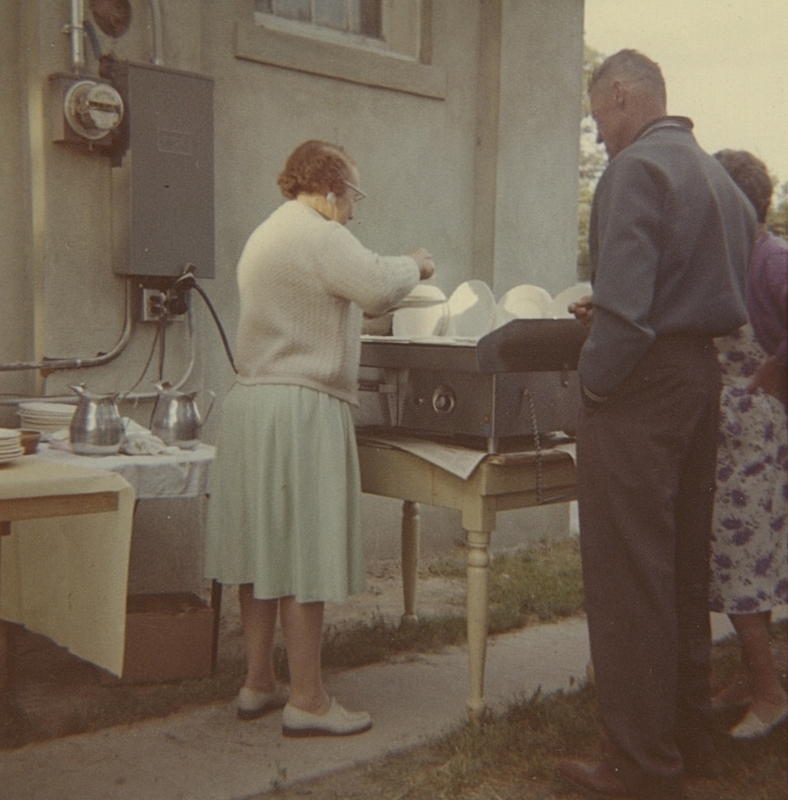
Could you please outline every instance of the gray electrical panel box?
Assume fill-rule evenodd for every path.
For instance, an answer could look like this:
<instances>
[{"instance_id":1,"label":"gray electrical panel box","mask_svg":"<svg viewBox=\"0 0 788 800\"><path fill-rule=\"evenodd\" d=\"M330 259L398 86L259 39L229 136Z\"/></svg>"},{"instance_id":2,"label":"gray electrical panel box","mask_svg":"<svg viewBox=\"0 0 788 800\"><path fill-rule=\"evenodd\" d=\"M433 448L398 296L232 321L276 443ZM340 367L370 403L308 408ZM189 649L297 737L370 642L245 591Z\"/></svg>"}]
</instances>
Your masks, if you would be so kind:
<instances>
[{"instance_id":1,"label":"gray electrical panel box","mask_svg":"<svg viewBox=\"0 0 788 800\"><path fill-rule=\"evenodd\" d=\"M213 91L213 80L209 77L154 65L131 62L115 62L111 69L111 79L122 95L126 106L122 146L126 149L127 167L121 180L116 182L116 199L121 205L129 203L123 214L128 224L115 272L138 276L178 277L187 264L193 264L196 278L213 278L215 270L214 216Z\"/></svg>"}]
</instances>

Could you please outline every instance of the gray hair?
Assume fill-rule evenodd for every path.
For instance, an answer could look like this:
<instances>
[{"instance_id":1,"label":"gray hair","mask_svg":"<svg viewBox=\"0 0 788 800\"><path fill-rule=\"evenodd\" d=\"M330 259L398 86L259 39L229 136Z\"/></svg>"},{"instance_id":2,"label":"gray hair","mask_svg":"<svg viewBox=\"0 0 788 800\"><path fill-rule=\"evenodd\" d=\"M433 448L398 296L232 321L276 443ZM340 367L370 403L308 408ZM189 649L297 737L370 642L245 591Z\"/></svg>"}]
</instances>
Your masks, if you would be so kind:
<instances>
[{"instance_id":1,"label":"gray hair","mask_svg":"<svg viewBox=\"0 0 788 800\"><path fill-rule=\"evenodd\" d=\"M641 85L664 106L666 102L666 88L664 78L658 64L634 49L624 49L604 60L594 71L590 79L588 89L589 93L602 80L613 80L617 79L633 85Z\"/></svg>"}]
</instances>

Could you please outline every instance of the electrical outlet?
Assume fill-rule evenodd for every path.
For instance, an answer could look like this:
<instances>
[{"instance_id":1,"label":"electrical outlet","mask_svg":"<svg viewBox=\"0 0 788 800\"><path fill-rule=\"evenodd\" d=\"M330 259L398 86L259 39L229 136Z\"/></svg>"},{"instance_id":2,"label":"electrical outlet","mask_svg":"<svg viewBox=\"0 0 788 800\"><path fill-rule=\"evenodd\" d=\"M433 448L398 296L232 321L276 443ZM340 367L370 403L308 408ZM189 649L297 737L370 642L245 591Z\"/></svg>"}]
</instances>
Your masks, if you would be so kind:
<instances>
[{"instance_id":1,"label":"electrical outlet","mask_svg":"<svg viewBox=\"0 0 788 800\"><path fill-rule=\"evenodd\" d=\"M168 315L165 303L166 301L166 296L165 292L155 289L143 288L141 295L141 314L140 319L144 322L160 321L166 319Z\"/></svg>"},{"instance_id":2,"label":"electrical outlet","mask_svg":"<svg viewBox=\"0 0 788 800\"><path fill-rule=\"evenodd\" d=\"M165 290L145 287L140 287L139 304L139 319L143 322L159 322L164 321L173 322L186 320L190 299L188 290L180 291L170 288Z\"/></svg>"}]
</instances>

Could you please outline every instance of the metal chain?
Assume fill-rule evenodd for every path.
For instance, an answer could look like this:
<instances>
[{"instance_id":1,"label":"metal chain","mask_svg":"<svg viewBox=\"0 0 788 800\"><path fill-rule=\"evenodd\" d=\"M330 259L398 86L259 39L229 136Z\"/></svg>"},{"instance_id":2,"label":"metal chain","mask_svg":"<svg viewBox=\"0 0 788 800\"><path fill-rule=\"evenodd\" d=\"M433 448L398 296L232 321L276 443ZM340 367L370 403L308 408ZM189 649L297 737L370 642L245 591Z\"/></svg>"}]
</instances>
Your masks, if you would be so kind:
<instances>
[{"instance_id":1,"label":"metal chain","mask_svg":"<svg viewBox=\"0 0 788 800\"><path fill-rule=\"evenodd\" d=\"M535 409L534 399L528 389L524 387L523 392L523 396L527 398L529 405L529 410L537 460L536 489L536 493L537 505L541 505L543 500L542 493L542 453L539 433Z\"/></svg>"}]
</instances>

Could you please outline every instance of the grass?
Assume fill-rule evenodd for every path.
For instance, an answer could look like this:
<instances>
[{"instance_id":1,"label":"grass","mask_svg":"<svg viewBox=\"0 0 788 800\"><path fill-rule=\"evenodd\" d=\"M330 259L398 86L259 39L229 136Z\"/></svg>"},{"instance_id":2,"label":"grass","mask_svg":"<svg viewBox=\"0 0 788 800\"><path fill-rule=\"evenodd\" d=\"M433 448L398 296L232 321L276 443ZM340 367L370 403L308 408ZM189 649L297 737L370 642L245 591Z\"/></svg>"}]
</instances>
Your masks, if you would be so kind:
<instances>
[{"instance_id":1,"label":"grass","mask_svg":"<svg viewBox=\"0 0 788 800\"><path fill-rule=\"evenodd\" d=\"M550 546L540 545L524 551L496 556L490 565L489 634L502 633L579 614L584 610L578 541L571 538ZM442 648L463 643L466 638L465 618L457 615L421 616L418 625L397 626L378 616L370 623L361 623L342 629L328 628L324 639L322 660L326 668L350 668L378 662L406 652L434 652ZM465 561L459 558L438 560L427 567L432 575L449 578L465 578ZM282 679L286 678L286 661L281 652L277 663Z\"/></svg>"},{"instance_id":2,"label":"grass","mask_svg":"<svg viewBox=\"0 0 788 800\"><path fill-rule=\"evenodd\" d=\"M599 759L597 744L599 731L596 720L596 692L592 685L583 684L574 691L520 698L499 716L489 716L480 723L469 723L433 743L318 782L276 791L277 800L309 796L311 800L363 798L374 796L381 800L548 800L576 797L555 773L561 758ZM724 733L737 720L724 717L718 720L714 734L722 774L716 779L689 779L685 794L686 800L785 800L788 795L788 726L782 727L765 740L738 744ZM739 644L733 639L713 646L713 686L724 686L739 664ZM788 621L773 626L773 636L783 650L788 646Z\"/></svg>"},{"instance_id":3,"label":"grass","mask_svg":"<svg viewBox=\"0 0 788 800\"><path fill-rule=\"evenodd\" d=\"M505 713L459 728L438 741L345 774L330 776L317 783L282 789L273 794L279 800L376 797L380 800L479 800L558 800L574 797L555 775L561 757L597 758L596 696L593 686L581 685L574 691L520 698ZM495 556L490 569L490 629L493 634L582 613L582 587L578 541L567 540L551 546L540 546L515 554ZM245 663L242 658L221 658L214 678L151 686L110 686L100 700L86 704L64 721L59 735L88 731L174 713L187 707L233 698L244 679ZM463 616L421 617L418 625L400 627L380 617L345 628L328 628L324 641L324 665L329 669L346 669L418 652L433 652L466 640ZM786 800L788 780L788 725L765 740L744 745L732 741L723 733L735 720L722 720L716 737L724 772L720 779L689 782L686 800ZM723 686L739 665L739 647L735 640L714 647L714 687ZM16 747L48 736L8 716L0 733L0 747ZM466 563L460 558L431 562L429 572L442 577L464 579ZM788 648L788 621L774 626L773 633L783 649ZM283 651L277 656L280 678L287 678Z\"/></svg>"},{"instance_id":4,"label":"grass","mask_svg":"<svg viewBox=\"0 0 788 800\"><path fill-rule=\"evenodd\" d=\"M578 540L573 538L550 545L539 545L523 551L495 556L490 565L490 613L489 630L492 635L524 627L530 624L549 622L581 613L583 609L582 579ZM445 577L465 577L465 561L460 559L442 559L430 565L430 572Z\"/></svg>"}]
</instances>

